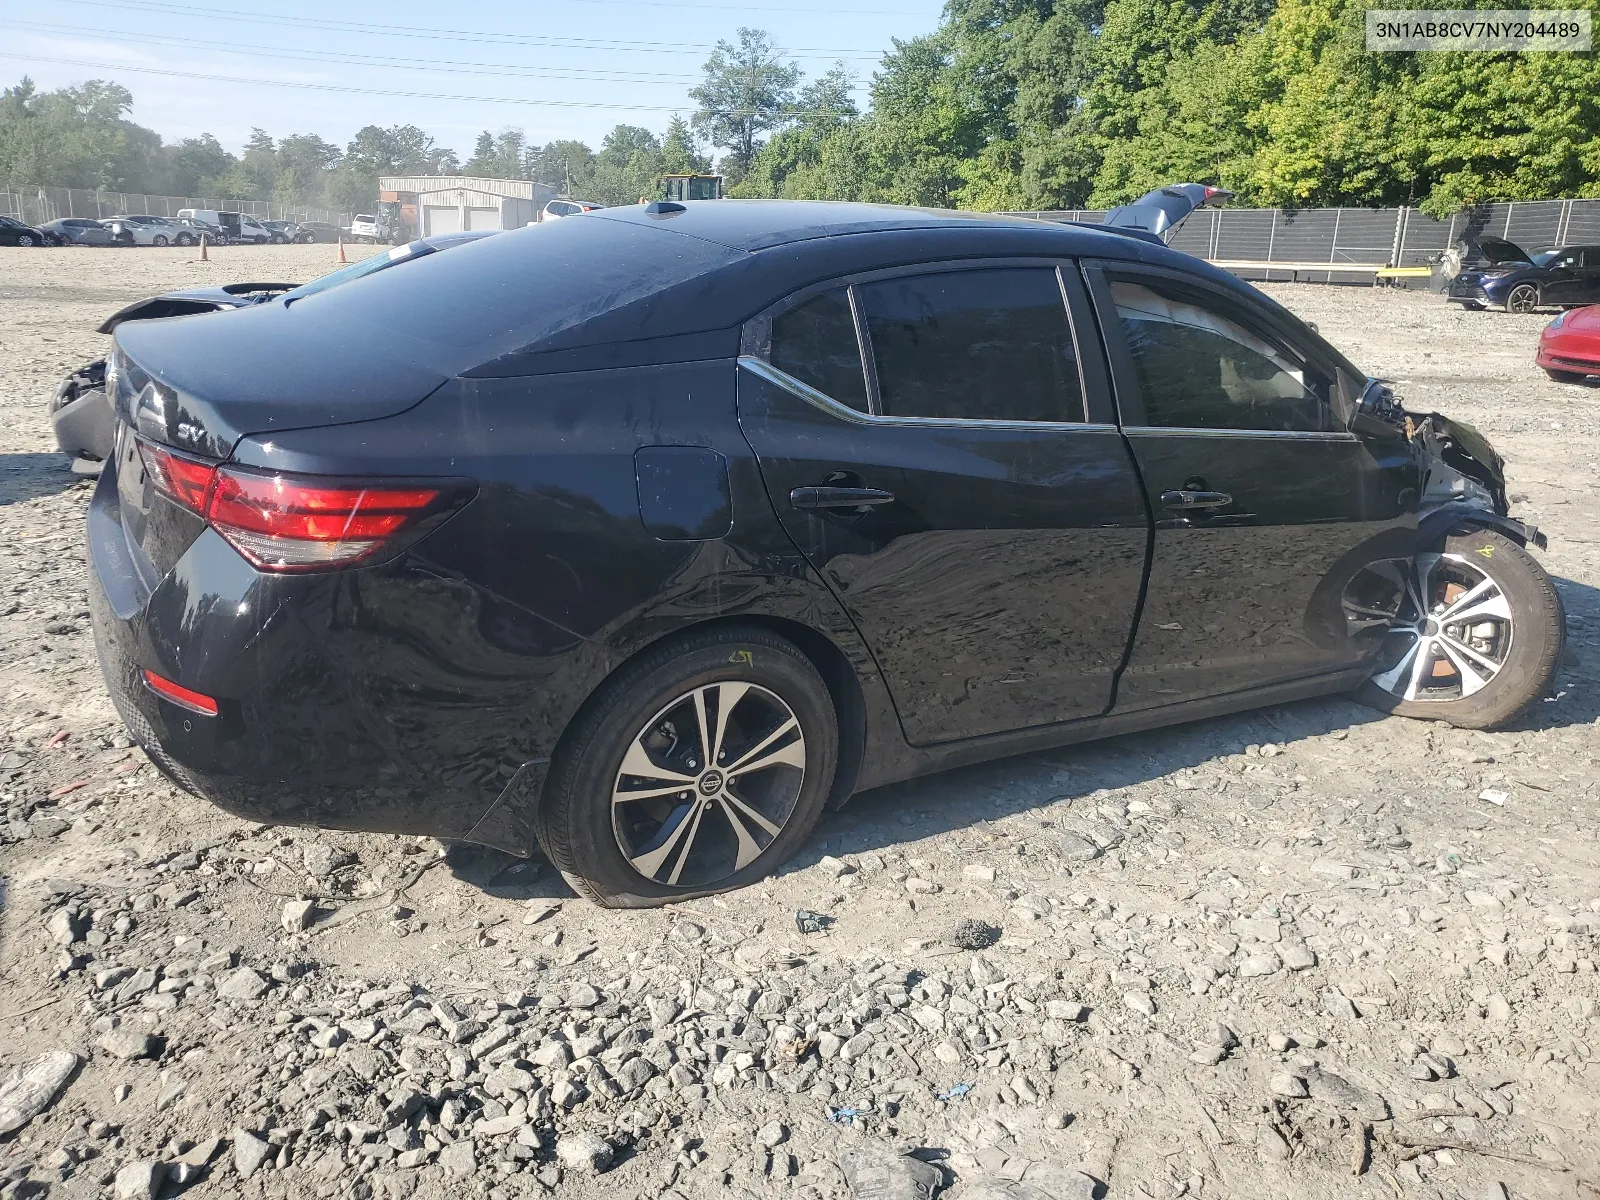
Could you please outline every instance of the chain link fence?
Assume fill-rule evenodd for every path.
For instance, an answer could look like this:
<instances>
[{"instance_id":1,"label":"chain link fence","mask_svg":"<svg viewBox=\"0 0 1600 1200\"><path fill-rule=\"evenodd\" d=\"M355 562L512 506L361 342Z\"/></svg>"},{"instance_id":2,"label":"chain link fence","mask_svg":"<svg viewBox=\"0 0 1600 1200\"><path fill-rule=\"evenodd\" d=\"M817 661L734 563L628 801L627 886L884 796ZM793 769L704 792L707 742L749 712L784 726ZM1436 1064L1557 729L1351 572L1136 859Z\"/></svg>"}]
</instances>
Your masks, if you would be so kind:
<instances>
[{"instance_id":1,"label":"chain link fence","mask_svg":"<svg viewBox=\"0 0 1600 1200\"><path fill-rule=\"evenodd\" d=\"M1600 245L1600 199L1563 199L1543 201L1486 203L1439 220L1410 207L1374 209L1354 208L1272 209L1200 208L1177 226L1168 243L1175 249L1220 263L1244 277L1261 280L1295 278L1317 282L1372 282L1373 270L1338 270L1339 264L1398 267L1428 266L1460 240L1486 236L1505 238L1531 253L1564 245ZM1104 218L1104 210L1061 210L1008 214L1045 220L1095 223Z\"/></svg>"},{"instance_id":2,"label":"chain link fence","mask_svg":"<svg viewBox=\"0 0 1600 1200\"><path fill-rule=\"evenodd\" d=\"M101 219L117 215L151 215L175 218L181 208L212 209L245 213L259 220L321 221L345 227L350 223L351 214L315 206L211 197L184 197L138 194L90 189L75 189L0 183L0 215L8 215L33 225L68 217Z\"/></svg>"}]
</instances>

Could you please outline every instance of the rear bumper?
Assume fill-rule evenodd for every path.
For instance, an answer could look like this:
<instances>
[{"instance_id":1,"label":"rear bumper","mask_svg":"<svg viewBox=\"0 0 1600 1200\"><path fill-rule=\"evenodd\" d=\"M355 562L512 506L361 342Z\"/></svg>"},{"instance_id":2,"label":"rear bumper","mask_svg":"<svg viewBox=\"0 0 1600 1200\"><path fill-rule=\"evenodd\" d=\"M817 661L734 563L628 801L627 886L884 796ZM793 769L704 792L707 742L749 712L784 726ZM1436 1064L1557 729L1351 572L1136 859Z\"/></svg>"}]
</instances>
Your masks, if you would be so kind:
<instances>
[{"instance_id":1,"label":"rear bumper","mask_svg":"<svg viewBox=\"0 0 1600 1200\"><path fill-rule=\"evenodd\" d=\"M284 578L256 572L215 532L206 528L153 589L141 575L123 533L114 462L103 472L89 512L90 606L97 651L111 699L134 738L176 782L239 817L258 822L477 840L523 855L532 851L526 799L537 796L552 741L531 733L540 689L535 685L508 695L502 678L468 677L453 651L470 642L474 615L460 586L399 562L366 570ZM152 692L142 679L145 669L218 701L216 717L200 715Z\"/></svg>"}]
</instances>

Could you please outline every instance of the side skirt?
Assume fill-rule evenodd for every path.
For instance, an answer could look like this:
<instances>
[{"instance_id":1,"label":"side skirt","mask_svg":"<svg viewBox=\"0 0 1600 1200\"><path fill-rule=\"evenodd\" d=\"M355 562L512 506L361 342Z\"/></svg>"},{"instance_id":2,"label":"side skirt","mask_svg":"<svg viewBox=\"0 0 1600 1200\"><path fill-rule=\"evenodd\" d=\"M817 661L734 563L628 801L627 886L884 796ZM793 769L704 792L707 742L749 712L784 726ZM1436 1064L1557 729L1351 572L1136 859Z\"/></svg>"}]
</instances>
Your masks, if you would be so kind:
<instances>
[{"instance_id":1,"label":"side skirt","mask_svg":"<svg viewBox=\"0 0 1600 1200\"><path fill-rule=\"evenodd\" d=\"M1362 667L1158 708L1092 718L971 739L925 748L909 748L881 774L865 766L857 790L862 790L975 763L1096 740L1324 696L1353 692L1370 674L1370 668Z\"/></svg>"}]
</instances>

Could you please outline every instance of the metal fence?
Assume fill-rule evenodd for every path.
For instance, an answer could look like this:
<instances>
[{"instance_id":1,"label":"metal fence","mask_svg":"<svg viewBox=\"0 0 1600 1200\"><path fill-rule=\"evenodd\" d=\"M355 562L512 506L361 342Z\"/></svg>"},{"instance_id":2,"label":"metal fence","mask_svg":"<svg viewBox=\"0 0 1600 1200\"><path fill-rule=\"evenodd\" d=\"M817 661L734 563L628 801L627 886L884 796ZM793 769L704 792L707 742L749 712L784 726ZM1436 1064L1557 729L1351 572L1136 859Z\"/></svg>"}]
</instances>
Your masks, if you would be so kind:
<instances>
[{"instance_id":1,"label":"metal fence","mask_svg":"<svg viewBox=\"0 0 1600 1200\"><path fill-rule=\"evenodd\" d=\"M1178 250L1223 263L1293 263L1296 278L1327 282L1371 282L1372 271L1338 271L1339 263L1400 267L1427 265L1462 238L1493 235L1516 243L1531 252L1563 245L1600 244L1600 199L1564 199L1543 201L1497 202L1476 206L1441 220L1409 207L1375 209L1347 208L1279 209L1204 208L1197 210L1177 226L1168 243ZM1104 210L1063 210L1010 214L1045 220L1095 223L1103 219ZM1242 276L1259 279L1288 278L1289 268L1231 267ZM1329 270L1307 271L1306 265L1327 262Z\"/></svg>"},{"instance_id":2,"label":"metal fence","mask_svg":"<svg viewBox=\"0 0 1600 1200\"><path fill-rule=\"evenodd\" d=\"M315 206L211 197L181 197L125 193L112 191L7 184L0 184L0 214L12 216L34 225L65 217L100 219L116 215L149 215L176 217L180 209L189 208L242 212L258 219L321 221L343 226L349 225L350 214Z\"/></svg>"}]
</instances>

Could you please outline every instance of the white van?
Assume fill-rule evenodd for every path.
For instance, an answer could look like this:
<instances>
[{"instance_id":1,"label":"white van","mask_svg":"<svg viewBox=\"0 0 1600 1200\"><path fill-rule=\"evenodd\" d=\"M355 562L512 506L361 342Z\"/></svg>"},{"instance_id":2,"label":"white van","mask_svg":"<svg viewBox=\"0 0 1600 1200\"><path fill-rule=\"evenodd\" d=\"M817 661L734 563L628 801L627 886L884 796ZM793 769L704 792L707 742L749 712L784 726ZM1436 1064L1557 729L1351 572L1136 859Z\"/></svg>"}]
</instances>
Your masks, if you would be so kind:
<instances>
[{"instance_id":1,"label":"white van","mask_svg":"<svg viewBox=\"0 0 1600 1200\"><path fill-rule=\"evenodd\" d=\"M218 227L229 240L266 244L273 240L273 233L248 214L223 210L193 209L185 208L178 211L179 220L187 219Z\"/></svg>"}]
</instances>

